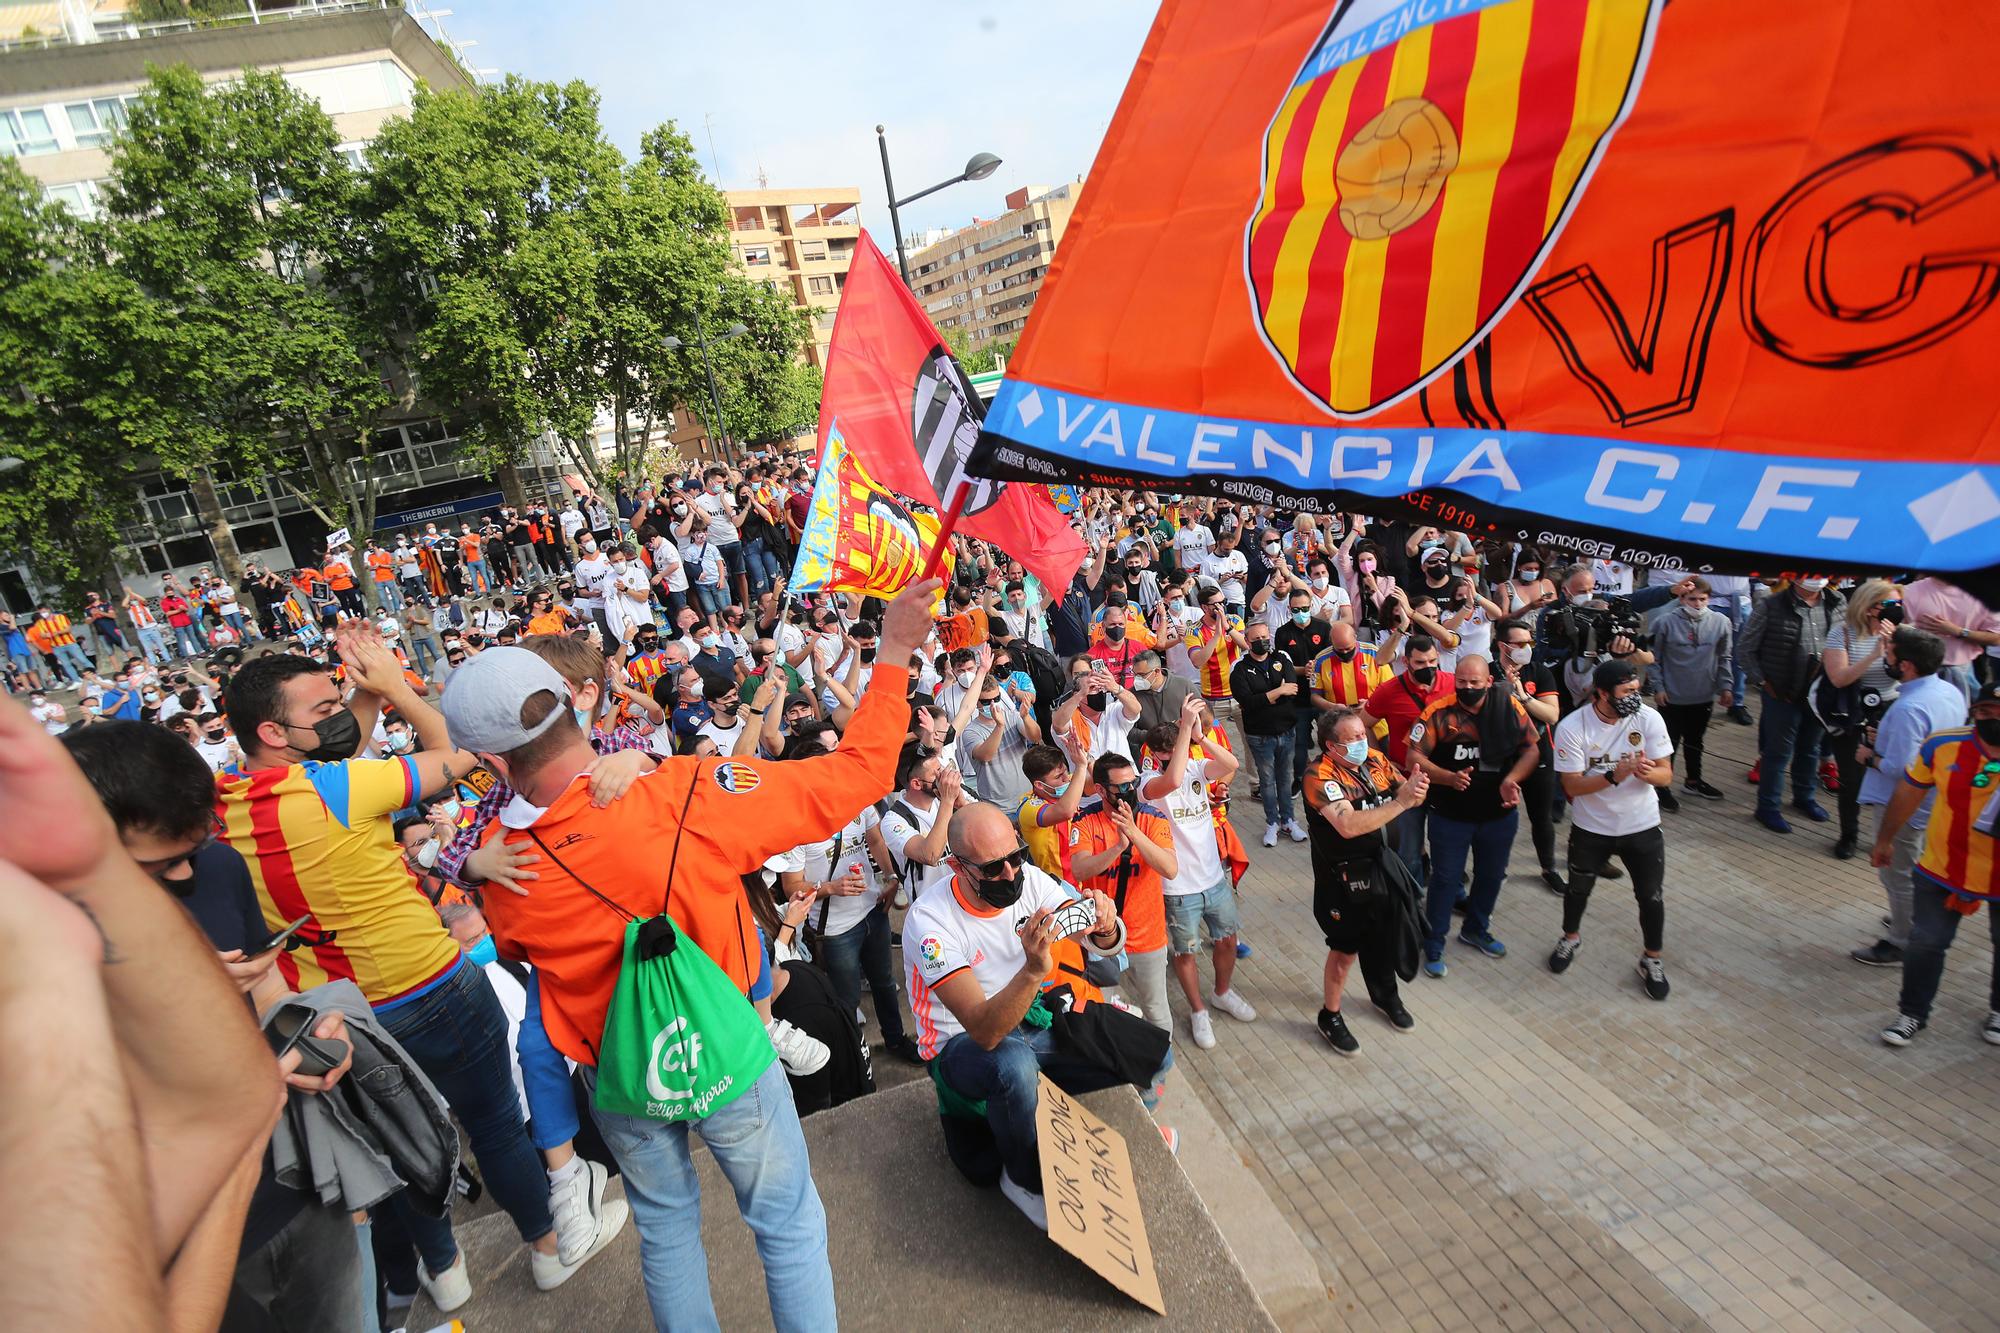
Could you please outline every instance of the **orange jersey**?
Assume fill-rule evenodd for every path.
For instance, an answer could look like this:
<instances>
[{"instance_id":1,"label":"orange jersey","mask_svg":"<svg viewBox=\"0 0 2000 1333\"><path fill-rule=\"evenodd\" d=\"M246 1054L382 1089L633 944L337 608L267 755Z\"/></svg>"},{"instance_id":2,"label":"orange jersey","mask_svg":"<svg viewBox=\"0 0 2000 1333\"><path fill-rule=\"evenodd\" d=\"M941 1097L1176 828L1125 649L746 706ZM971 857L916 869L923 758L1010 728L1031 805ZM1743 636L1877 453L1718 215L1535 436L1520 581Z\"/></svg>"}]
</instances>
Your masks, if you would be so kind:
<instances>
[{"instance_id":1,"label":"orange jersey","mask_svg":"<svg viewBox=\"0 0 2000 1333\"><path fill-rule=\"evenodd\" d=\"M392 554L382 551L370 551L365 558L376 582L384 584L394 582L396 575L396 559Z\"/></svg>"},{"instance_id":2,"label":"orange jersey","mask_svg":"<svg viewBox=\"0 0 2000 1333\"><path fill-rule=\"evenodd\" d=\"M333 561L328 563L325 569L325 576L329 587L335 591L344 591L354 588L354 573L351 567L343 561Z\"/></svg>"},{"instance_id":3,"label":"orange jersey","mask_svg":"<svg viewBox=\"0 0 2000 1333\"><path fill-rule=\"evenodd\" d=\"M941 618L937 623L937 632L941 650L948 653L963 648L970 648L986 642L988 638L988 618L985 609L975 606L965 612Z\"/></svg>"},{"instance_id":4,"label":"orange jersey","mask_svg":"<svg viewBox=\"0 0 2000 1333\"><path fill-rule=\"evenodd\" d=\"M532 895L486 894L488 918L501 953L533 964L540 976L544 1021L552 1044L572 1058L594 1065L622 958L624 918L581 886L583 882L640 918L667 911L692 940L746 992L755 976L761 947L740 876L761 869L766 859L806 842L830 837L852 819L868 793L889 790L910 715L905 699L907 668L881 663L836 752L809 759L780 762L749 758L668 758L605 809L592 807L587 783L574 780L533 823L533 833L494 821L485 832L543 857ZM668 862L677 860L672 885L667 882Z\"/></svg>"},{"instance_id":5,"label":"orange jersey","mask_svg":"<svg viewBox=\"0 0 2000 1333\"><path fill-rule=\"evenodd\" d=\"M288 985L299 991L336 979L354 980L371 1004L382 1005L426 988L456 967L461 951L422 896L411 892L411 876L392 831L391 815L418 800L414 764L405 758L296 764L217 778L217 810L225 839L245 857L266 925L275 932L303 914L311 917L303 934L323 942L277 955L277 967Z\"/></svg>"},{"instance_id":6,"label":"orange jersey","mask_svg":"<svg viewBox=\"0 0 2000 1333\"><path fill-rule=\"evenodd\" d=\"M1127 949L1133 952L1153 952L1167 947L1162 876L1131 850L1132 867L1126 875L1125 891L1120 902L1118 862L1080 885L1083 889L1102 891L1116 902L1127 933ZM1078 816L1073 822L1072 856L1100 854L1118 843L1123 836L1102 807ZM1158 846L1171 849L1173 843L1171 822L1153 806L1143 804L1135 820L1141 831Z\"/></svg>"},{"instance_id":7,"label":"orange jersey","mask_svg":"<svg viewBox=\"0 0 2000 1333\"><path fill-rule=\"evenodd\" d=\"M35 620L23 632L36 649L46 655L52 655L56 647L74 644L76 640L69 617L59 614Z\"/></svg>"}]
</instances>

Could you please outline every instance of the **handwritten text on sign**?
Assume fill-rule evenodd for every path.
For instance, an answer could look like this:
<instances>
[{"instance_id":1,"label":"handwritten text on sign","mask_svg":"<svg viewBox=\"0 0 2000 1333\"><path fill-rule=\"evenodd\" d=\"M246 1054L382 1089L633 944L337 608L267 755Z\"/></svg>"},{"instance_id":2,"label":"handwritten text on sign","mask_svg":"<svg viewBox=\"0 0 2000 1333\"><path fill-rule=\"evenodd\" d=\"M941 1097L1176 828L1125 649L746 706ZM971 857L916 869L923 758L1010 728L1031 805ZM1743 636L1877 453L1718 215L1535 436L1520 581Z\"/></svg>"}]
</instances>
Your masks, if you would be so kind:
<instances>
[{"instance_id":1,"label":"handwritten text on sign","mask_svg":"<svg viewBox=\"0 0 2000 1333\"><path fill-rule=\"evenodd\" d=\"M1037 1125L1049 1235L1062 1247L1129 1296L1161 1314L1165 1311L1126 1145L1121 1135L1042 1075L1040 1079Z\"/></svg>"}]
</instances>

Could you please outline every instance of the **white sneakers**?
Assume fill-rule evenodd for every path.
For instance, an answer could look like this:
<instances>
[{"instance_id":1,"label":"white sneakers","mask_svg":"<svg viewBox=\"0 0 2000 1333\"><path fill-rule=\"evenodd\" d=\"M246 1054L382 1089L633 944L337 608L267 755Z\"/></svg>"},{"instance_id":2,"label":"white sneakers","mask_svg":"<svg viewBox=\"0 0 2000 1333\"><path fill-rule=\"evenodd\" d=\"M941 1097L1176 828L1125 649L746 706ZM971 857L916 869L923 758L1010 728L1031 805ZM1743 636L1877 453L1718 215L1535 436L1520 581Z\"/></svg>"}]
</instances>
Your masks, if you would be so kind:
<instances>
[{"instance_id":1,"label":"white sneakers","mask_svg":"<svg viewBox=\"0 0 2000 1333\"><path fill-rule=\"evenodd\" d=\"M471 1297L471 1287L464 1254L461 1250L450 1267L440 1275L432 1276L420 1259L418 1269L419 1283L439 1313L448 1313L462 1307Z\"/></svg>"},{"instance_id":2,"label":"white sneakers","mask_svg":"<svg viewBox=\"0 0 2000 1333\"><path fill-rule=\"evenodd\" d=\"M788 1073L800 1077L816 1073L830 1061L830 1051L826 1044L795 1027L788 1022L774 1019L766 1024L768 1035Z\"/></svg>"},{"instance_id":3,"label":"white sneakers","mask_svg":"<svg viewBox=\"0 0 2000 1333\"><path fill-rule=\"evenodd\" d=\"M1048 1227L1045 1197L1038 1193L1031 1192L1015 1183L1003 1168L1000 1180L1001 1193L1022 1212L1039 1230L1046 1232Z\"/></svg>"},{"instance_id":4,"label":"white sneakers","mask_svg":"<svg viewBox=\"0 0 2000 1333\"><path fill-rule=\"evenodd\" d=\"M1275 824L1268 824L1262 839L1262 845L1267 848L1274 848L1277 844L1279 833L1279 826Z\"/></svg>"},{"instance_id":5,"label":"white sneakers","mask_svg":"<svg viewBox=\"0 0 2000 1333\"><path fill-rule=\"evenodd\" d=\"M565 1264L579 1264L595 1242L601 1226L604 1194L609 1174L603 1165L580 1158L573 1158L560 1174L551 1172L551 1208L558 1238L558 1254Z\"/></svg>"},{"instance_id":6,"label":"white sneakers","mask_svg":"<svg viewBox=\"0 0 2000 1333\"><path fill-rule=\"evenodd\" d=\"M1295 818L1286 823L1284 827L1286 835L1294 842L1304 842L1308 840L1308 830Z\"/></svg>"},{"instance_id":7,"label":"white sneakers","mask_svg":"<svg viewBox=\"0 0 2000 1333\"><path fill-rule=\"evenodd\" d=\"M565 1262L561 1255L561 1233L559 1228L559 1248L557 1253L546 1254L530 1249L530 1258L533 1281L538 1290L547 1291L560 1286L578 1271L584 1263L602 1251L621 1231L629 1216L629 1205L623 1200L604 1201L600 1200L600 1210L597 1217L597 1227L582 1255L573 1262Z\"/></svg>"},{"instance_id":8,"label":"white sneakers","mask_svg":"<svg viewBox=\"0 0 2000 1333\"><path fill-rule=\"evenodd\" d=\"M1250 1003L1232 990L1225 992L1217 992L1210 997L1212 1006L1239 1021L1250 1022L1257 1020L1257 1012Z\"/></svg>"},{"instance_id":9,"label":"white sneakers","mask_svg":"<svg viewBox=\"0 0 2000 1333\"><path fill-rule=\"evenodd\" d=\"M1192 1038L1197 1047L1204 1049L1212 1049L1216 1044L1211 1017L1208 1011L1204 1009L1190 1013L1190 1026Z\"/></svg>"}]
</instances>

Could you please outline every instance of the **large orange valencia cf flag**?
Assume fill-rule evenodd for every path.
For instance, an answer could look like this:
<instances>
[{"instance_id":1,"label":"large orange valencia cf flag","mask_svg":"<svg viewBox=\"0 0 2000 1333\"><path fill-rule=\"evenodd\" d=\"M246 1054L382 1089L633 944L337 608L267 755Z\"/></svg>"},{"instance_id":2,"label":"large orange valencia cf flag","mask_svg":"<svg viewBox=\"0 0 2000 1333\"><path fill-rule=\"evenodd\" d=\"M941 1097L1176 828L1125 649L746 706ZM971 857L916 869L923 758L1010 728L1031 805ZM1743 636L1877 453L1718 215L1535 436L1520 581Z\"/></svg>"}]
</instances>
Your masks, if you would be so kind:
<instances>
[{"instance_id":1,"label":"large orange valencia cf flag","mask_svg":"<svg viewBox=\"0 0 2000 1333\"><path fill-rule=\"evenodd\" d=\"M1635 564L1759 573L1930 570L2000 592L2000 81L2000 6L1945 0L1816 0L1806 4L1672 0L1165 0L974 453L979 476L1213 493L1307 510L1353 507Z\"/></svg>"},{"instance_id":2,"label":"large orange valencia cf flag","mask_svg":"<svg viewBox=\"0 0 2000 1333\"><path fill-rule=\"evenodd\" d=\"M962 478L972 484L959 530L1000 547L1060 596L1086 556L1083 539L1053 503L1047 486L1013 485L966 477L964 466L979 432L983 403L898 274L864 231L855 249L834 328L822 392L818 442L824 455L836 422L847 449L873 479L918 503L943 509Z\"/></svg>"}]
</instances>

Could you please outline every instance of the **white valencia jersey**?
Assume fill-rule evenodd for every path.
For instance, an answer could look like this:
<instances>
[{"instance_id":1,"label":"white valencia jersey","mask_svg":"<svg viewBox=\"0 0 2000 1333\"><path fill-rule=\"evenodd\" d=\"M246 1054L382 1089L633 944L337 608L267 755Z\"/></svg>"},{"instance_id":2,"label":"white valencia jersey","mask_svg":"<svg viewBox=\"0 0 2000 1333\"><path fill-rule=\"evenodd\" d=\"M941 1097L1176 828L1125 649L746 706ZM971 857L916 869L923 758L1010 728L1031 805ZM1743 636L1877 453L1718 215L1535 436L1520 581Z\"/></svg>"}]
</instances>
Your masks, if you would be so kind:
<instances>
[{"instance_id":1,"label":"white valencia jersey","mask_svg":"<svg viewBox=\"0 0 2000 1333\"><path fill-rule=\"evenodd\" d=\"M917 1027L917 1041L924 1059L934 1058L949 1039L964 1030L961 1023L935 995L934 987L956 972L970 968L983 996L992 997L1021 971L1027 956L1017 930L1034 912L1044 907L1054 909L1081 897L1075 889L1029 863L1020 870L1024 883L1020 898L1008 908L995 909L959 890L955 874L941 877L924 890L911 907L901 928L910 1000Z\"/></svg>"}]
</instances>

